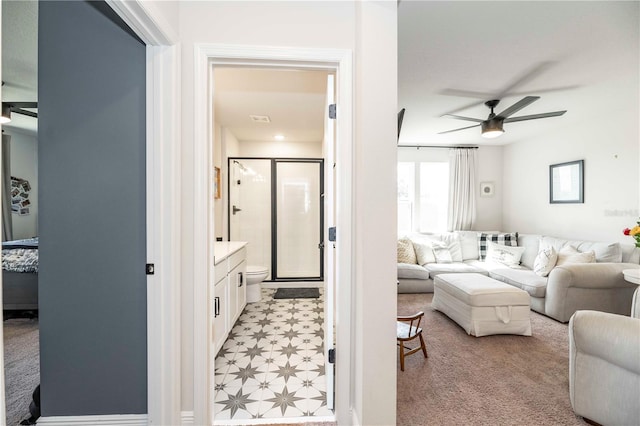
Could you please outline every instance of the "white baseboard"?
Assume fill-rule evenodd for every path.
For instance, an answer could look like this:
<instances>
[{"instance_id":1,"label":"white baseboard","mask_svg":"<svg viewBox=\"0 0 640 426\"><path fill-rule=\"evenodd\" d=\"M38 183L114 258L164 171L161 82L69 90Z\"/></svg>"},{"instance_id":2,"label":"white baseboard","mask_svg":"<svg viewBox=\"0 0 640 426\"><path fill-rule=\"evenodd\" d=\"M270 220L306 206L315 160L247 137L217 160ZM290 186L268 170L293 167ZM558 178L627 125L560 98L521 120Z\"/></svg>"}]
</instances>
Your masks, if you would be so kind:
<instances>
[{"instance_id":1,"label":"white baseboard","mask_svg":"<svg viewBox=\"0 0 640 426\"><path fill-rule=\"evenodd\" d=\"M131 414L129 415L98 415L76 416L56 416L40 417L37 421L37 425L58 426L147 426L148 422L148 414Z\"/></svg>"},{"instance_id":2,"label":"white baseboard","mask_svg":"<svg viewBox=\"0 0 640 426\"><path fill-rule=\"evenodd\" d=\"M193 411L182 411L181 414L181 424L184 426L190 426L195 424L195 420L194 413Z\"/></svg>"}]
</instances>

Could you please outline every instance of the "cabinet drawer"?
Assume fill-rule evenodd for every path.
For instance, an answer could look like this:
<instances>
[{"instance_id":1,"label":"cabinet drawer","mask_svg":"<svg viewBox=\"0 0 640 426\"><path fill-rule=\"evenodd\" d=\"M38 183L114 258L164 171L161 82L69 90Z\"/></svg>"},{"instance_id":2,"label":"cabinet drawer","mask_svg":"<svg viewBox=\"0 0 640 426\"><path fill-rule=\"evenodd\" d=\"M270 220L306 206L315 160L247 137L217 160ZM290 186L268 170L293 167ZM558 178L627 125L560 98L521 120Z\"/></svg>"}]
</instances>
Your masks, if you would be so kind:
<instances>
[{"instance_id":1,"label":"cabinet drawer","mask_svg":"<svg viewBox=\"0 0 640 426\"><path fill-rule=\"evenodd\" d=\"M214 284L217 284L218 282L226 277L228 273L228 263L227 259L224 260L215 265L214 272L215 279L214 280Z\"/></svg>"},{"instance_id":2,"label":"cabinet drawer","mask_svg":"<svg viewBox=\"0 0 640 426\"><path fill-rule=\"evenodd\" d=\"M243 248L239 250L233 254L229 257L229 270L231 270L234 268L244 260L245 260L246 256L246 248L243 247Z\"/></svg>"}]
</instances>

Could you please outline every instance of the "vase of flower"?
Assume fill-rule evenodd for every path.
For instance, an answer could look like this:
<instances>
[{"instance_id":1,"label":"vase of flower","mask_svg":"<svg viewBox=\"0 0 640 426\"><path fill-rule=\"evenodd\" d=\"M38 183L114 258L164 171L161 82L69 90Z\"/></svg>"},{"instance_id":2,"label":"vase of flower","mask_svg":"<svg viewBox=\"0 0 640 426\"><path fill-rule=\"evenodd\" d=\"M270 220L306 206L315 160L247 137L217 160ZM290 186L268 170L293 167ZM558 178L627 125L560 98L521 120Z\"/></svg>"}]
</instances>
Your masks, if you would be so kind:
<instances>
[{"instance_id":1,"label":"vase of flower","mask_svg":"<svg viewBox=\"0 0 640 426\"><path fill-rule=\"evenodd\" d=\"M640 248L640 219L639 219L636 226L635 226L631 228L626 228L623 230L623 234L626 235L633 237L635 241L635 246Z\"/></svg>"}]
</instances>

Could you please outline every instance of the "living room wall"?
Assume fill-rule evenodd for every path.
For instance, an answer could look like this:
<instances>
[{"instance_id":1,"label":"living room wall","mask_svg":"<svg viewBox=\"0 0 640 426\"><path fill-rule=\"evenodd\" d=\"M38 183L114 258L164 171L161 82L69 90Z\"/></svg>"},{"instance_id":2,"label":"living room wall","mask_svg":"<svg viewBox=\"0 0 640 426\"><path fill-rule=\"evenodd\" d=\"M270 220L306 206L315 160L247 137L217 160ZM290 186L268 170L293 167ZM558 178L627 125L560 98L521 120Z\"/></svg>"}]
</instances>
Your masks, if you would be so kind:
<instances>
[{"instance_id":1,"label":"living room wall","mask_svg":"<svg viewBox=\"0 0 640 426\"><path fill-rule=\"evenodd\" d=\"M588 64L589 60L608 61L607 72L592 77L588 95L580 87L563 95L577 101L580 106L569 110L563 117L556 119L557 126L545 133L537 134L504 146L504 224L506 229L527 233L537 233L584 240L618 241L631 244L632 240L622 235L622 229L634 225L639 215L640 150L638 118L640 114L639 6L637 2L615 4L608 11L611 15L616 14L616 27L609 25L606 35L606 57L597 57L604 52L598 45L603 34L593 30L593 51L575 52ZM584 159L585 200L583 204L549 204L549 165Z\"/></svg>"}]
</instances>

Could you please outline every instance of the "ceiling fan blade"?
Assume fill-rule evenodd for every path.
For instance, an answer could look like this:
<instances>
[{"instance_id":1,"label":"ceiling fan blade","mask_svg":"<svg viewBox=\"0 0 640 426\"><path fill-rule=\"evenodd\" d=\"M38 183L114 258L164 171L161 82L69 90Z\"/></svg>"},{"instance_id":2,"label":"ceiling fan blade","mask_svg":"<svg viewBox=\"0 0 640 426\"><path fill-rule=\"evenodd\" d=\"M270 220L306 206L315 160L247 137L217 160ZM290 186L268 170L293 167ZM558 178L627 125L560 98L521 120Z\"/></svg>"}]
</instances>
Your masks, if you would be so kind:
<instances>
[{"instance_id":1,"label":"ceiling fan blade","mask_svg":"<svg viewBox=\"0 0 640 426\"><path fill-rule=\"evenodd\" d=\"M550 61L546 61L538 64L514 80L500 91L500 92L494 95L494 99L501 99L514 89L520 86L533 79L543 72L554 63Z\"/></svg>"},{"instance_id":2,"label":"ceiling fan blade","mask_svg":"<svg viewBox=\"0 0 640 426\"><path fill-rule=\"evenodd\" d=\"M527 96L522 99L509 107L497 115L498 117L507 118L516 112L522 109L540 98L541 97L535 96Z\"/></svg>"},{"instance_id":3,"label":"ceiling fan blade","mask_svg":"<svg viewBox=\"0 0 640 426\"><path fill-rule=\"evenodd\" d=\"M451 115L457 113L457 112L476 107L484 104L484 101L478 101L471 103L455 109L451 110L441 116Z\"/></svg>"},{"instance_id":4,"label":"ceiling fan blade","mask_svg":"<svg viewBox=\"0 0 640 426\"><path fill-rule=\"evenodd\" d=\"M463 120L481 123L481 122L485 120L479 119L468 117L460 116L451 114L445 114L441 117L446 117Z\"/></svg>"},{"instance_id":5,"label":"ceiling fan blade","mask_svg":"<svg viewBox=\"0 0 640 426\"><path fill-rule=\"evenodd\" d=\"M494 94L490 93L473 91L457 89L452 89L446 88L437 93L442 95L451 96L464 97L471 98L475 98L483 100L493 98Z\"/></svg>"},{"instance_id":6,"label":"ceiling fan blade","mask_svg":"<svg viewBox=\"0 0 640 426\"><path fill-rule=\"evenodd\" d=\"M10 112L20 114L31 117L35 118L39 118L38 117L37 113L22 109L13 107Z\"/></svg>"},{"instance_id":7,"label":"ceiling fan blade","mask_svg":"<svg viewBox=\"0 0 640 426\"><path fill-rule=\"evenodd\" d=\"M399 139L399 138L402 126L404 114L405 114L405 108L403 108L399 111L398 116L398 141Z\"/></svg>"},{"instance_id":8,"label":"ceiling fan blade","mask_svg":"<svg viewBox=\"0 0 640 426\"><path fill-rule=\"evenodd\" d=\"M536 114L524 116L507 118L504 121L504 123L516 122L521 121L537 119L560 116L567 112L565 109L564 111L560 111L545 113Z\"/></svg>"},{"instance_id":9,"label":"ceiling fan blade","mask_svg":"<svg viewBox=\"0 0 640 426\"><path fill-rule=\"evenodd\" d=\"M453 132L459 131L476 127L480 126L480 124L475 125L462 128L455 129L437 133L438 134L445 134Z\"/></svg>"}]
</instances>

